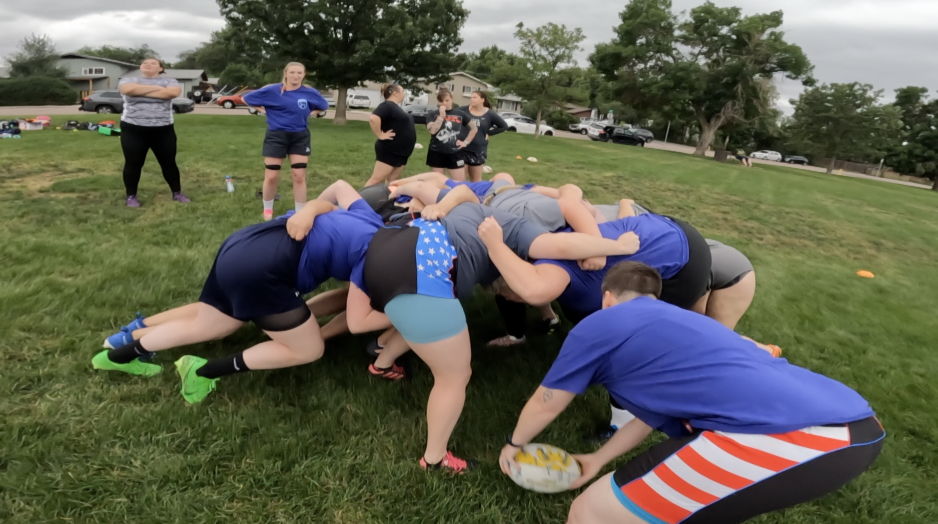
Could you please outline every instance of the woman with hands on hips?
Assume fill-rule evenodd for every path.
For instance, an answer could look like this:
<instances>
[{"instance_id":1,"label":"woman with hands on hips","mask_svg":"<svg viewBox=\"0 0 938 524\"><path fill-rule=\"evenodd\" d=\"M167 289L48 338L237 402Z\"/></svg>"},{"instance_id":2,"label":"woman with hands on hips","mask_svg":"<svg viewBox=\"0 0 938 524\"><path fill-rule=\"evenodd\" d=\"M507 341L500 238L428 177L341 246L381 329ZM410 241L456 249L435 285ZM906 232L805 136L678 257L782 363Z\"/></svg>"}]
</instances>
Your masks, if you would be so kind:
<instances>
[{"instance_id":1,"label":"woman with hands on hips","mask_svg":"<svg viewBox=\"0 0 938 524\"><path fill-rule=\"evenodd\" d=\"M413 117L404 111L400 106L404 99L405 92L402 86L395 84L383 86L382 93L385 99L373 112L369 120L371 128L377 139L375 146L376 161L372 176L365 185L366 187L395 181L399 178L416 144L416 133Z\"/></svg>"}]
</instances>

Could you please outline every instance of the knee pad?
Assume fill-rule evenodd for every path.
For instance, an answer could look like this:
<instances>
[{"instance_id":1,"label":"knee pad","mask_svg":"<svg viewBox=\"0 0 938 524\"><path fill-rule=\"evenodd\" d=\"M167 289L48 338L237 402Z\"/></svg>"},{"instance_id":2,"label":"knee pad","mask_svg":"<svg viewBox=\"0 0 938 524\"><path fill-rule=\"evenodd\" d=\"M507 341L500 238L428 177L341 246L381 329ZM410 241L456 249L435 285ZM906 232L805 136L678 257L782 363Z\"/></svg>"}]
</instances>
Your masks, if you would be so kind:
<instances>
[{"instance_id":1,"label":"knee pad","mask_svg":"<svg viewBox=\"0 0 938 524\"><path fill-rule=\"evenodd\" d=\"M265 168L269 170L278 171L280 171L282 167L283 166L279 165L265 164Z\"/></svg>"},{"instance_id":2,"label":"knee pad","mask_svg":"<svg viewBox=\"0 0 938 524\"><path fill-rule=\"evenodd\" d=\"M293 163L295 164L291 164L291 168L294 169L306 169L308 165L308 163Z\"/></svg>"}]
</instances>

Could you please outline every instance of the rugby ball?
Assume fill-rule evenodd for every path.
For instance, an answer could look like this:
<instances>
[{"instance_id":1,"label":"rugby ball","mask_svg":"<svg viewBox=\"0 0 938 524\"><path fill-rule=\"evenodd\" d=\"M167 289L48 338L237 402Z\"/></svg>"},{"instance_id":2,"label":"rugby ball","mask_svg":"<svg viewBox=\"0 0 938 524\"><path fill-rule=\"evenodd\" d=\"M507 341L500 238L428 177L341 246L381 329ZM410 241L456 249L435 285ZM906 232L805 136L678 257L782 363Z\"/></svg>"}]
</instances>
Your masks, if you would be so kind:
<instances>
[{"instance_id":1,"label":"rugby ball","mask_svg":"<svg viewBox=\"0 0 938 524\"><path fill-rule=\"evenodd\" d=\"M512 469L512 480L521 487L539 493L556 493L568 490L570 486L581 474L580 466L572 456L563 450L547 444L529 443L516 453L515 459L518 464L519 469Z\"/></svg>"},{"instance_id":2,"label":"rugby ball","mask_svg":"<svg viewBox=\"0 0 938 524\"><path fill-rule=\"evenodd\" d=\"M416 148L414 149L422 149L425 147L422 144L418 143L416 143L414 147Z\"/></svg>"},{"instance_id":3,"label":"rugby ball","mask_svg":"<svg viewBox=\"0 0 938 524\"><path fill-rule=\"evenodd\" d=\"M537 159L534 157L529 157L526 159L530 162L537 162Z\"/></svg>"},{"instance_id":4,"label":"rugby ball","mask_svg":"<svg viewBox=\"0 0 938 524\"><path fill-rule=\"evenodd\" d=\"M493 169L489 166L484 166L483 168L483 172L488 174L493 172Z\"/></svg>"}]
</instances>

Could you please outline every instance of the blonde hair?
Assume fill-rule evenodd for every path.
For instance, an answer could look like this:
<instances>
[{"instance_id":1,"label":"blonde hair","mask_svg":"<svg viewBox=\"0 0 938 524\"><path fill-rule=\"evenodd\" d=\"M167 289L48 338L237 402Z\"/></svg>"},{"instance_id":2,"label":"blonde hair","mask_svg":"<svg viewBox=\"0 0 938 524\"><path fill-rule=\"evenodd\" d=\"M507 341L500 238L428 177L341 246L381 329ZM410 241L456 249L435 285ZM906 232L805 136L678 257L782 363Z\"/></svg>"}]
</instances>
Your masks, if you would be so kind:
<instances>
[{"instance_id":1,"label":"blonde hair","mask_svg":"<svg viewBox=\"0 0 938 524\"><path fill-rule=\"evenodd\" d=\"M302 67L305 75L306 70L305 65L301 63L297 62L289 62L285 67L283 71L281 94L285 93L285 89L288 78L287 77L287 73L290 68L295 66Z\"/></svg>"}]
</instances>

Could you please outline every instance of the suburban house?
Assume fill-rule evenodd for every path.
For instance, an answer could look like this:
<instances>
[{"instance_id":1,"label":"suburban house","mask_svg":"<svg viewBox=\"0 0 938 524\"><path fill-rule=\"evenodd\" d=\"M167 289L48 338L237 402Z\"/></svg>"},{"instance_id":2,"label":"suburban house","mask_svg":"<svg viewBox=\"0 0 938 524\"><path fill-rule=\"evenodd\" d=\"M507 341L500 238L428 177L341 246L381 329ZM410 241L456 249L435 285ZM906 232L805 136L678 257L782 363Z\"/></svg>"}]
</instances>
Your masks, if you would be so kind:
<instances>
[{"instance_id":1,"label":"suburban house","mask_svg":"<svg viewBox=\"0 0 938 524\"><path fill-rule=\"evenodd\" d=\"M196 89L206 89L209 84L209 79L204 70L170 69L166 69L162 76L176 79L179 83L182 90L182 97L188 97L189 93ZM127 77L140 76L142 73L136 67L122 76L129 76Z\"/></svg>"},{"instance_id":2,"label":"suburban house","mask_svg":"<svg viewBox=\"0 0 938 524\"><path fill-rule=\"evenodd\" d=\"M62 55L58 62L58 66L66 70L65 80L83 97L87 96L96 91L107 89L116 89L120 78L124 76L129 72L137 69L138 64L134 64L91 56L71 53Z\"/></svg>"},{"instance_id":3,"label":"suburban house","mask_svg":"<svg viewBox=\"0 0 938 524\"><path fill-rule=\"evenodd\" d=\"M498 89L491 85L465 72L453 72L447 81L437 84L418 83L418 87L422 88L427 94L415 96L408 92L404 103L432 105L436 103L435 96L440 87L446 87L453 93L454 105L459 106L464 106L468 105L472 92L478 90L492 94L496 99L495 110L504 111L521 112L523 102L521 98L510 94L498 94ZM380 93L382 83L370 82L364 82L361 86L348 89L348 95L364 95L370 97L372 108L384 100ZM337 90L326 90L321 93L327 97L337 97Z\"/></svg>"},{"instance_id":4,"label":"suburban house","mask_svg":"<svg viewBox=\"0 0 938 524\"><path fill-rule=\"evenodd\" d=\"M564 105L564 110L570 115L579 119L582 118L590 118L594 109L569 103Z\"/></svg>"}]
</instances>

